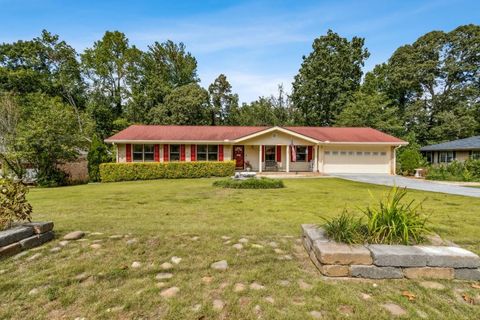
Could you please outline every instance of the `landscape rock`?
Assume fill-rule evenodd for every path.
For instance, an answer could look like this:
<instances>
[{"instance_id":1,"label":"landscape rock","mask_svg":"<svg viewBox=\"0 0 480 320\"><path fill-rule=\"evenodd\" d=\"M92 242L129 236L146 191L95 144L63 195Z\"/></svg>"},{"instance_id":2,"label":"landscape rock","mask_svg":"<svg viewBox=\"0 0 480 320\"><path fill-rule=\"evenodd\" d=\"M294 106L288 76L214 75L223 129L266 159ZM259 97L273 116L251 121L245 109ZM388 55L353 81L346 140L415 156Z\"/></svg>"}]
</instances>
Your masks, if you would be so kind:
<instances>
[{"instance_id":1,"label":"landscape rock","mask_svg":"<svg viewBox=\"0 0 480 320\"><path fill-rule=\"evenodd\" d=\"M301 289L307 291L312 289L313 287L312 285L306 282L302 279L300 279L299 281L298 279L298 284L300 288Z\"/></svg>"},{"instance_id":2,"label":"landscape rock","mask_svg":"<svg viewBox=\"0 0 480 320\"><path fill-rule=\"evenodd\" d=\"M456 247L420 246L416 246L426 255L426 261L428 266L439 267L467 268L476 268L480 267L480 257L477 255L469 251L462 248Z\"/></svg>"},{"instance_id":3,"label":"landscape rock","mask_svg":"<svg viewBox=\"0 0 480 320\"><path fill-rule=\"evenodd\" d=\"M471 269L461 268L459 269L455 269L454 271L455 279L466 280L471 280L476 281L480 280L480 270L478 269Z\"/></svg>"},{"instance_id":4,"label":"landscape rock","mask_svg":"<svg viewBox=\"0 0 480 320\"><path fill-rule=\"evenodd\" d=\"M116 240L124 238L124 236L122 235L112 235L108 237L111 239Z\"/></svg>"},{"instance_id":5,"label":"landscape rock","mask_svg":"<svg viewBox=\"0 0 480 320\"><path fill-rule=\"evenodd\" d=\"M0 231L0 247L4 247L28 237L29 237L34 234L33 228L29 227L22 226L18 226L6 230Z\"/></svg>"},{"instance_id":6,"label":"landscape rock","mask_svg":"<svg viewBox=\"0 0 480 320\"><path fill-rule=\"evenodd\" d=\"M242 250L243 249L243 245L240 243L236 243L238 244L234 244L232 247L238 250Z\"/></svg>"},{"instance_id":7,"label":"landscape rock","mask_svg":"<svg viewBox=\"0 0 480 320\"><path fill-rule=\"evenodd\" d=\"M274 298L270 296L268 296L264 298L266 302L271 303L269 304L274 304L275 302Z\"/></svg>"},{"instance_id":8,"label":"landscape rock","mask_svg":"<svg viewBox=\"0 0 480 320\"><path fill-rule=\"evenodd\" d=\"M203 278L202 276L202 282L207 283L205 284L209 284L213 281L213 277L208 276L204 276Z\"/></svg>"},{"instance_id":9,"label":"landscape rock","mask_svg":"<svg viewBox=\"0 0 480 320\"><path fill-rule=\"evenodd\" d=\"M32 295L31 296L38 294L39 290L40 289L35 288L31 289L28 293L28 295Z\"/></svg>"},{"instance_id":10,"label":"landscape rock","mask_svg":"<svg viewBox=\"0 0 480 320\"><path fill-rule=\"evenodd\" d=\"M280 285L285 287L290 285L291 284L289 280L280 280L278 281L279 285Z\"/></svg>"},{"instance_id":11,"label":"landscape rock","mask_svg":"<svg viewBox=\"0 0 480 320\"><path fill-rule=\"evenodd\" d=\"M284 252L284 250L277 248L276 249L275 247L274 252L278 254L283 254Z\"/></svg>"},{"instance_id":12,"label":"landscape rock","mask_svg":"<svg viewBox=\"0 0 480 320\"><path fill-rule=\"evenodd\" d=\"M178 287L173 287L166 289L160 292L161 296L167 298L171 298L177 295L180 290Z\"/></svg>"},{"instance_id":13,"label":"landscape rock","mask_svg":"<svg viewBox=\"0 0 480 320\"><path fill-rule=\"evenodd\" d=\"M35 253L35 254L31 256L26 259L28 261L32 261L37 259L41 257L42 255L42 253Z\"/></svg>"},{"instance_id":14,"label":"landscape rock","mask_svg":"<svg viewBox=\"0 0 480 320\"><path fill-rule=\"evenodd\" d=\"M218 261L211 264L211 268L216 270L223 271L227 270L228 268L228 264L226 260L220 260L222 261Z\"/></svg>"},{"instance_id":15,"label":"landscape rock","mask_svg":"<svg viewBox=\"0 0 480 320\"><path fill-rule=\"evenodd\" d=\"M310 249L313 245L315 241L322 242L329 242L329 240L324 229L316 227L315 225L303 224L302 229L304 237L304 242L308 249Z\"/></svg>"},{"instance_id":16,"label":"landscape rock","mask_svg":"<svg viewBox=\"0 0 480 320\"><path fill-rule=\"evenodd\" d=\"M310 316L314 319L322 319L322 313L319 311L314 310L309 312Z\"/></svg>"},{"instance_id":17,"label":"landscape rock","mask_svg":"<svg viewBox=\"0 0 480 320\"><path fill-rule=\"evenodd\" d=\"M349 276L350 272L350 270L349 266L345 265L321 265L320 267L320 271L323 275L331 277L345 277Z\"/></svg>"},{"instance_id":18,"label":"landscape rock","mask_svg":"<svg viewBox=\"0 0 480 320\"><path fill-rule=\"evenodd\" d=\"M222 236L221 238L224 240L229 240L232 238L229 236Z\"/></svg>"},{"instance_id":19,"label":"landscape rock","mask_svg":"<svg viewBox=\"0 0 480 320\"><path fill-rule=\"evenodd\" d=\"M372 265L366 266L368 265L350 265L350 273L352 277L356 277L376 279L398 279L403 278L403 274L401 269L392 267L379 267Z\"/></svg>"},{"instance_id":20,"label":"landscape rock","mask_svg":"<svg viewBox=\"0 0 480 320\"><path fill-rule=\"evenodd\" d=\"M213 300L213 308L215 311L219 311L223 310L223 309L225 305L225 304L222 300L218 299L214 299L216 300Z\"/></svg>"},{"instance_id":21,"label":"landscape rock","mask_svg":"<svg viewBox=\"0 0 480 320\"><path fill-rule=\"evenodd\" d=\"M266 288L262 285L256 282L252 282L254 283L251 283L249 287L251 288L249 289L256 290L262 290Z\"/></svg>"},{"instance_id":22,"label":"landscape rock","mask_svg":"<svg viewBox=\"0 0 480 320\"><path fill-rule=\"evenodd\" d=\"M276 242L272 241L267 244L273 248L277 248L278 246L278 244Z\"/></svg>"},{"instance_id":23,"label":"landscape rock","mask_svg":"<svg viewBox=\"0 0 480 320\"><path fill-rule=\"evenodd\" d=\"M406 278L415 279L454 279L454 268L428 267L423 267L421 268L406 268L403 270Z\"/></svg>"},{"instance_id":24,"label":"landscape rock","mask_svg":"<svg viewBox=\"0 0 480 320\"><path fill-rule=\"evenodd\" d=\"M403 316L407 314L407 311L400 306L396 304L392 303L385 303L387 304L382 304L382 307L388 311L392 316Z\"/></svg>"},{"instance_id":25,"label":"landscape rock","mask_svg":"<svg viewBox=\"0 0 480 320\"><path fill-rule=\"evenodd\" d=\"M237 292L241 292L244 291L246 287L245 286L243 283L236 283L234 286L234 287L233 291L239 293Z\"/></svg>"},{"instance_id":26,"label":"landscape rock","mask_svg":"<svg viewBox=\"0 0 480 320\"><path fill-rule=\"evenodd\" d=\"M173 268L173 265L171 263L167 262L163 263L159 266L164 270L168 270Z\"/></svg>"},{"instance_id":27,"label":"landscape rock","mask_svg":"<svg viewBox=\"0 0 480 320\"><path fill-rule=\"evenodd\" d=\"M251 247L254 248L258 249L262 249L265 247L259 244L252 244Z\"/></svg>"},{"instance_id":28,"label":"landscape rock","mask_svg":"<svg viewBox=\"0 0 480 320\"><path fill-rule=\"evenodd\" d=\"M241 243L248 243L249 240L245 238L241 238L241 240L240 238L238 242Z\"/></svg>"},{"instance_id":29,"label":"landscape rock","mask_svg":"<svg viewBox=\"0 0 480 320\"><path fill-rule=\"evenodd\" d=\"M156 279L159 280L170 279L174 276L173 275L172 273L159 273L156 275Z\"/></svg>"},{"instance_id":30,"label":"landscape rock","mask_svg":"<svg viewBox=\"0 0 480 320\"><path fill-rule=\"evenodd\" d=\"M142 266L141 262L137 261L134 261L131 266L133 268L140 268Z\"/></svg>"},{"instance_id":31,"label":"landscape rock","mask_svg":"<svg viewBox=\"0 0 480 320\"><path fill-rule=\"evenodd\" d=\"M332 242L324 242L314 241L313 247L315 254L322 264L333 264L348 265L352 264L361 265L369 265L373 263L372 258L369 251L366 247L359 245L349 245Z\"/></svg>"},{"instance_id":32,"label":"landscape rock","mask_svg":"<svg viewBox=\"0 0 480 320\"><path fill-rule=\"evenodd\" d=\"M48 231L48 232L41 234L37 234L27 238L19 241L20 245L21 245L23 250L30 249L34 247L36 247L53 239L54 235L53 231Z\"/></svg>"},{"instance_id":33,"label":"landscape rock","mask_svg":"<svg viewBox=\"0 0 480 320\"><path fill-rule=\"evenodd\" d=\"M86 234L82 231L74 231L67 234L62 238L65 240L77 240L83 238L85 235Z\"/></svg>"},{"instance_id":34,"label":"landscape rock","mask_svg":"<svg viewBox=\"0 0 480 320\"><path fill-rule=\"evenodd\" d=\"M21 243L16 242L2 247L0 247L0 260L1 258L5 258L11 256L12 256L21 252L22 248L20 244Z\"/></svg>"},{"instance_id":35,"label":"landscape rock","mask_svg":"<svg viewBox=\"0 0 480 320\"><path fill-rule=\"evenodd\" d=\"M63 240L58 243L58 244L63 247L69 244L69 241L65 240Z\"/></svg>"},{"instance_id":36,"label":"landscape rock","mask_svg":"<svg viewBox=\"0 0 480 320\"><path fill-rule=\"evenodd\" d=\"M176 264L178 265L182 260L182 258L174 256L171 258L172 263Z\"/></svg>"},{"instance_id":37,"label":"landscape rock","mask_svg":"<svg viewBox=\"0 0 480 320\"><path fill-rule=\"evenodd\" d=\"M103 246L101 244L95 243L93 244L92 244L89 246L93 249L99 249Z\"/></svg>"},{"instance_id":38,"label":"landscape rock","mask_svg":"<svg viewBox=\"0 0 480 320\"><path fill-rule=\"evenodd\" d=\"M407 267L421 267L427 265L426 257L423 251L414 246L398 245L369 245L368 248L371 252L373 257L373 261L375 265L380 266Z\"/></svg>"},{"instance_id":39,"label":"landscape rock","mask_svg":"<svg viewBox=\"0 0 480 320\"><path fill-rule=\"evenodd\" d=\"M32 222L24 224L23 226L30 227L32 228L35 234L39 234L47 232L53 230L54 224L52 221L49 221L45 222Z\"/></svg>"},{"instance_id":40,"label":"landscape rock","mask_svg":"<svg viewBox=\"0 0 480 320\"><path fill-rule=\"evenodd\" d=\"M136 239L130 239L126 241L126 244L130 246L135 244L139 241Z\"/></svg>"}]
</instances>

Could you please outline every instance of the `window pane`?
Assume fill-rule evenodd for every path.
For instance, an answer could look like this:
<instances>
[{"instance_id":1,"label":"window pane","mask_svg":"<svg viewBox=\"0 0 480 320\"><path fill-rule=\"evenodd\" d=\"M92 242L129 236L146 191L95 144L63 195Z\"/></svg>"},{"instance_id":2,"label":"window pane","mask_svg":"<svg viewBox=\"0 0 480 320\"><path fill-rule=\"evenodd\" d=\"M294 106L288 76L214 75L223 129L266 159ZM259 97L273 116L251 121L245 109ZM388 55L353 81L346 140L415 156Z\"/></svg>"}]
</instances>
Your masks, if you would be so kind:
<instances>
[{"instance_id":1,"label":"window pane","mask_svg":"<svg viewBox=\"0 0 480 320\"><path fill-rule=\"evenodd\" d=\"M307 147L305 146L298 146L296 147L297 159L295 159L299 162L303 162L306 161L307 157L306 155L307 149Z\"/></svg>"},{"instance_id":2,"label":"window pane","mask_svg":"<svg viewBox=\"0 0 480 320\"><path fill-rule=\"evenodd\" d=\"M144 152L147 153L147 152L149 153L153 153L154 151L154 145L149 144L145 144L147 145L144 145Z\"/></svg>"},{"instance_id":3,"label":"window pane","mask_svg":"<svg viewBox=\"0 0 480 320\"><path fill-rule=\"evenodd\" d=\"M275 157L276 147L274 146L265 146L265 160L271 161L275 161L276 160Z\"/></svg>"},{"instance_id":4,"label":"window pane","mask_svg":"<svg viewBox=\"0 0 480 320\"><path fill-rule=\"evenodd\" d=\"M180 145L170 145L170 161L179 161L180 159Z\"/></svg>"},{"instance_id":5,"label":"window pane","mask_svg":"<svg viewBox=\"0 0 480 320\"><path fill-rule=\"evenodd\" d=\"M207 145L197 145L197 153L206 153L207 149Z\"/></svg>"},{"instance_id":6,"label":"window pane","mask_svg":"<svg viewBox=\"0 0 480 320\"><path fill-rule=\"evenodd\" d=\"M480 160L480 151L472 151L471 159L476 160Z\"/></svg>"},{"instance_id":7,"label":"window pane","mask_svg":"<svg viewBox=\"0 0 480 320\"><path fill-rule=\"evenodd\" d=\"M209 154L211 152L215 153L218 152L218 145L210 145L208 146L208 150Z\"/></svg>"},{"instance_id":8,"label":"window pane","mask_svg":"<svg viewBox=\"0 0 480 320\"><path fill-rule=\"evenodd\" d=\"M216 151L215 153L212 152L211 154L209 151L208 156L208 160L211 161L217 161L218 159Z\"/></svg>"},{"instance_id":9,"label":"window pane","mask_svg":"<svg viewBox=\"0 0 480 320\"><path fill-rule=\"evenodd\" d=\"M133 160L136 161L143 161L143 145L139 144L134 144L133 147Z\"/></svg>"}]
</instances>

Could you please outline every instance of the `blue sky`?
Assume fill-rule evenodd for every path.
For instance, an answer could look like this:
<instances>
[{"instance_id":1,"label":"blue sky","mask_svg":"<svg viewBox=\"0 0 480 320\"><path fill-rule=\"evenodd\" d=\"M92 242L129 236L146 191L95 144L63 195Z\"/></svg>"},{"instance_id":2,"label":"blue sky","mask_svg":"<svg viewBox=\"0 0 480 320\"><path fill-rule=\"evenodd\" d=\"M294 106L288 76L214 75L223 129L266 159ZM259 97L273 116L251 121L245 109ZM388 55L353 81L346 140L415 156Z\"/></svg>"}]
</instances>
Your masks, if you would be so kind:
<instances>
[{"instance_id":1,"label":"blue sky","mask_svg":"<svg viewBox=\"0 0 480 320\"><path fill-rule=\"evenodd\" d=\"M276 92L277 85L283 83L288 92L302 61L302 56L310 53L312 40L331 29L345 37L360 36L366 38L366 45L371 54L365 66L365 71L371 70L376 64L386 61L398 46L415 41L421 35L432 30L451 30L459 25L471 23L480 24L480 1L471 0L409 1L229 1L189 1L185 0L169 1L52 1L48 0L26 1L0 0L0 42L11 42L20 39L30 39L38 35L43 28L58 34L80 52L102 36L106 30L118 30L124 32L133 44L143 49L155 41L163 42L168 39L186 44L187 48L198 59L198 70L203 86L207 87L220 73L226 74L235 92L239 93L241 101L251 101L262 95L269 95Z\"/></svg>"}]
</instances>

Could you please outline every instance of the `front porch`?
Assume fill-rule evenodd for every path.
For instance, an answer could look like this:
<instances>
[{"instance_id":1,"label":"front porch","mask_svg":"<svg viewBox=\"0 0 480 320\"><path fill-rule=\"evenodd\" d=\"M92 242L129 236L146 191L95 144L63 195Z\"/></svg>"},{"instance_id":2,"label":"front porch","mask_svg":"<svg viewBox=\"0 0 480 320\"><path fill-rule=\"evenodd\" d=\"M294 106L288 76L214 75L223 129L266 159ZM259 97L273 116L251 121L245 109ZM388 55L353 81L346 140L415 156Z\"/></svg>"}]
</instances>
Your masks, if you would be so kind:
<instances>
[{"instance_id":1,"label":"front porch","mask_svg":"<svg viewBox=\"0 0 480 320\"><path fill-rule=\"evenodd\" d=\"M295 145L295 153L292 152L292 146L288 145L266 145L261 144L257 145L233 145L232 150L232 158L236 163L236 170L241 171L249 169L256 172L282 172L286 173L293 172L318 172L318 146L305 144L299 145Z\"/></svg>"}]
</instances>

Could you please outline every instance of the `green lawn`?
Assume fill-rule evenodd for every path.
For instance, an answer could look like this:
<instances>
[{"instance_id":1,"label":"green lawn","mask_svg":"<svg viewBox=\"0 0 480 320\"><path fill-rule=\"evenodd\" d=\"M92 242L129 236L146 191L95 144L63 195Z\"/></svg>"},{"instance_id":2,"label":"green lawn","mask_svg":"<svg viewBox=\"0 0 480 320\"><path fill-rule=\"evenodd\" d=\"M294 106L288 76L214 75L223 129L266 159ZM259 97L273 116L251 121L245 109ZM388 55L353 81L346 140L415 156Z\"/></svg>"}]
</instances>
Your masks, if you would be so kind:
<instances>
[{"instance_id":1,"label":"green lawn","mask_svg":"<svg viewBox=\"0 0 480 320\"><path fill-rule=\"evenodd\" d=\"M347 208L353 211L372 202L369 190L377 197L389 189L384 187L331 179L285 179L286 188L271 190L236 190L213 188L212 179L170 180L85 185L51 189L32 189L29 197L34 208L34 220L54 220L57 237L54 241L21 257L0 261L0 319L48 319L85 317L89 319L249 319L311 319L310 311L320 311L325 319L347 318L351 319L390 318L380 304L391 302L398 304L407 311L410 318L426 315L433 319L448 318L465 319L480 318L480 307L463 302L462 293L474 298L480 295L480 290L473 288L469 282L437 281L444 289L426 289L420 281L394 280L383 281L327 280L321 277L306 255L300 242L300 223L321 222L320 217L332 217ZM416 191L411 191L409 196L420 201L424 199L423 209L429 214L435 231L446 238L480 254L480 199ZM104 234L88 234L85 241L73 241L54 254L50 249L59 245L62 235L75 229ZM212 270L209 266L213 262L226 259L230 267L224 272ZM183 259L169 271L163 271L160 266L175 256ZM168 299L161 296L162 290L173 286L181 289L175 297ZM155 280L158 272L171 272L173 277L167 280ZM249 239L241 251L231 247L241 238ZM215 299L224 301L225 307L220 311L214 310L212 304ZM415 301L410 301L401 295L405 289L416 295ZM264 285L264 289L255 291L247 287L254 282ZM236 293L234 287L239 282L248 288ZM141 262L141 268L131 268L133 261ZM122 239L111 239L111 235L122 235ZM96 249L89 247L94 243L102 245ZM133 244L126 244L131 239L138 240Z\"/></svg>"}]
</instances>

